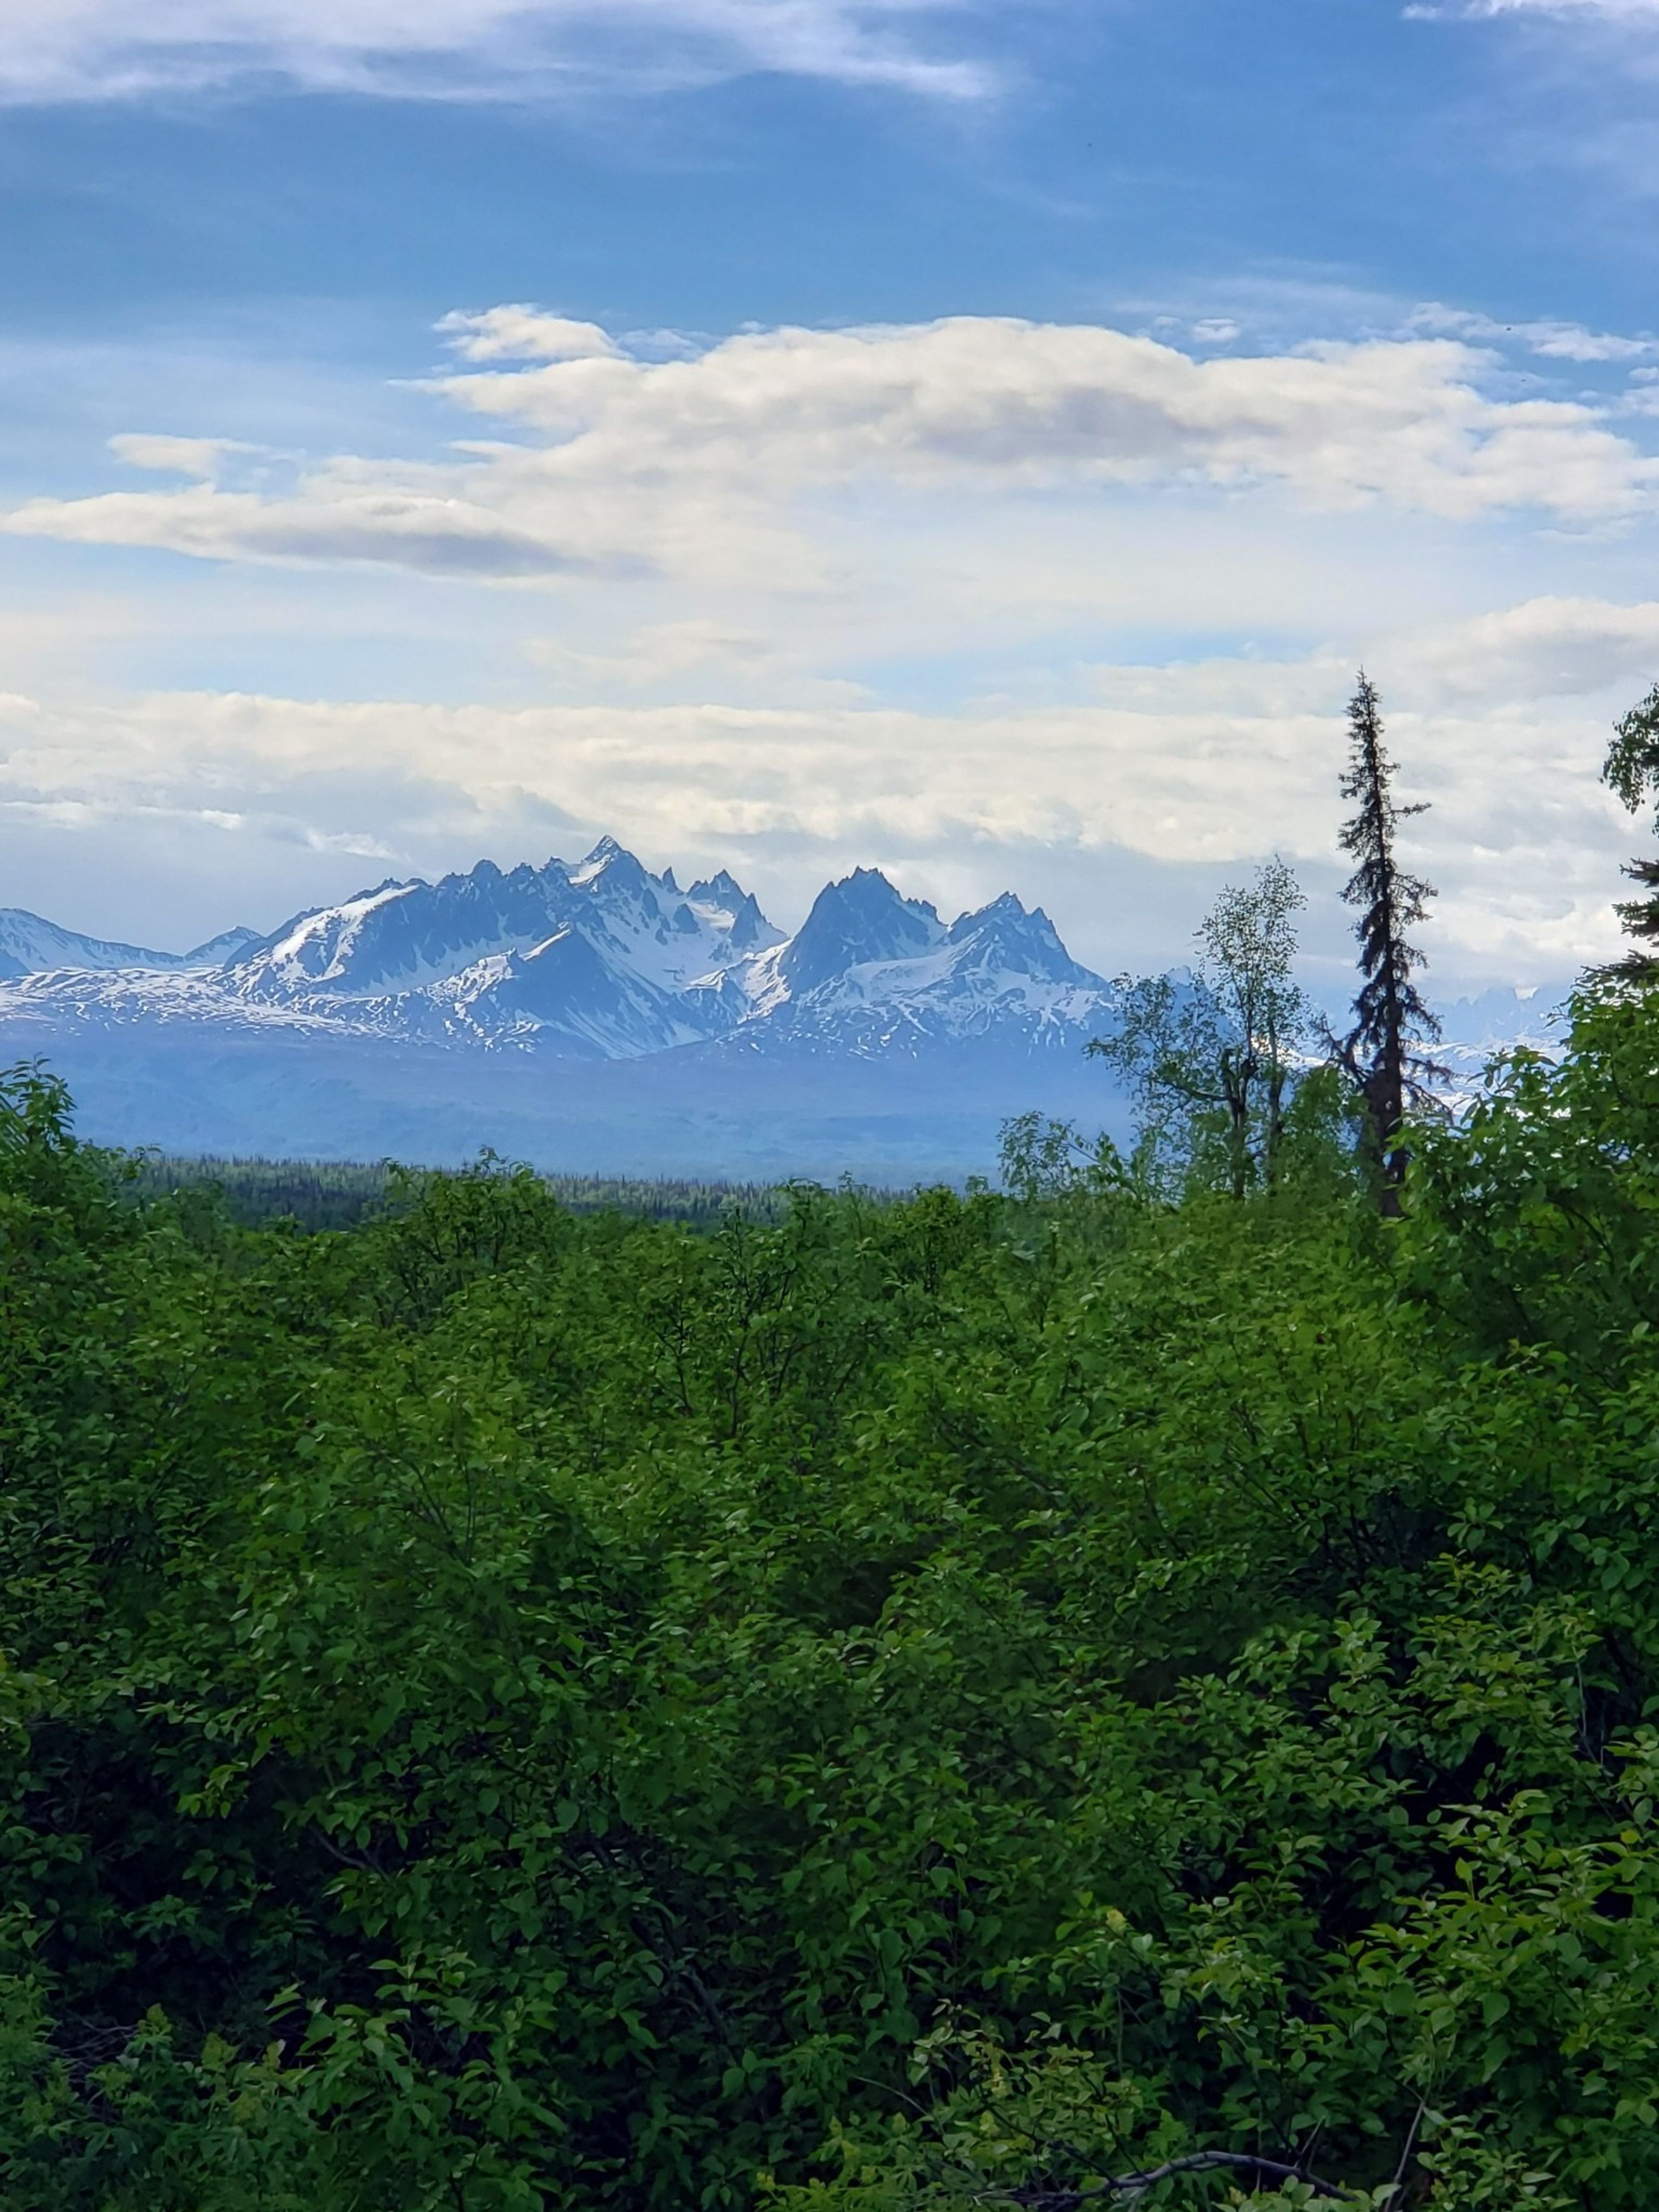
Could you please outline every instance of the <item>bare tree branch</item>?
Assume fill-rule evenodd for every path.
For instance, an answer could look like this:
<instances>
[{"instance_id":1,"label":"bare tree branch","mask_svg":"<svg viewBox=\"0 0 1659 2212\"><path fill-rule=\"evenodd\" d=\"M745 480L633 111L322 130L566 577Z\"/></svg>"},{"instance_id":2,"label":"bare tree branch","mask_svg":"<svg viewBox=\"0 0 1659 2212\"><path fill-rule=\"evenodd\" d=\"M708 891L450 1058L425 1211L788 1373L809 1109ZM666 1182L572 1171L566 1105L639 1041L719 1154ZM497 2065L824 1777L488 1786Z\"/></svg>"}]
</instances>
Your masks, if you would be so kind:
<instances>
[{"instance_id":1,"label":"bare tree branch","mask_svg":"<svg viewBox=\"0 0 1659 2212\"><path fill-rule=\"evenodd\" d=\"M1221 2169L1249 2172L1267 2179L1301 2181L1318 2197L1336 2201L1345 2194L1341 2188L1308 2172L1303 2166L1252 2154L1212 2150L1191 2154L1150 2169L1109 2179L1089 2189L1066 2191L1025 2190L984 2193L979 2202L1017 2205L1024 2212L1079 2212L1081 2206L1115 2198L1131 2207L1161 2181L1185 2173Z\"/></svg>"}]
</instances>

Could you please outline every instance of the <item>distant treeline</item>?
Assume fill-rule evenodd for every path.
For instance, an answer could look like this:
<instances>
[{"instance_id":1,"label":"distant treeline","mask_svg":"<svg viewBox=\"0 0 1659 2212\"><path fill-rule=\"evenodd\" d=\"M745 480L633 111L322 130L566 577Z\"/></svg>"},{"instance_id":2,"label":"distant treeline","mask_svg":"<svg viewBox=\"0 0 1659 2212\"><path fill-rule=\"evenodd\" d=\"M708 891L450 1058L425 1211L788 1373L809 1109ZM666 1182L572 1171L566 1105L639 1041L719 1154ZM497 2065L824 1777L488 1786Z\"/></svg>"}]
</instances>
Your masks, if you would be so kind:
<instances>
[{"instance_id":1,"label":"distant treeline","mask_svg":"<svg viewBox=\"0 0 1659 2212\"><path fill-rule=\"evenodd\" d=\"M414 1204L436 1170L408 1170L388 1162L313 1162L252 1157L176 1157L142 1152L133 1157L129 1187L135 1198L149 1201L193 1192L219 1206L237 1228L259 1228L289 1220L307 1232L349 1230L372 1217L398 1212ZM751 1222L775 1223L787 1211L787 1187L764 1184L550 1175L540 1179L562 1205L577 1215L613 1212L643 1219L714 1228L738 1212Z\"/></svg>"}]
</instances>

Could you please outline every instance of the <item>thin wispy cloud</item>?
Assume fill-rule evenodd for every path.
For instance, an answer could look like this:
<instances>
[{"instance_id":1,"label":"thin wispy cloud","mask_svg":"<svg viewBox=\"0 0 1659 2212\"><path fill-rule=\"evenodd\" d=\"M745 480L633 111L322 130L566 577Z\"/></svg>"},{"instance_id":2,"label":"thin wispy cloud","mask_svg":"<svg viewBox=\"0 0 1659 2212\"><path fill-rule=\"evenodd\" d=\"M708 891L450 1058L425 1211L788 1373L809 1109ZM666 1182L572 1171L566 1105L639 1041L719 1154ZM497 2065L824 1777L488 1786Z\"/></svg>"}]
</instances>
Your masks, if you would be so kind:
<instances>
[{"instance_id":1,"label":"thin wispy cloud","mask_svg":"<svg viewBox=\"0 0 1659 2212\"><path fill-rule=\"evenodd\" d=\"M971 10L957 0L9 0L0 28L0 100L15 104L118 100L251 85L419 98L538 98L589 88L654 92L757 70L896 88L939 100L975 100L993 88L990 68L962 42Z\"/></svg>"},{"instance_id":2,"label":"thin wispy cloud","mask_svg":"<svg viewBox=\"0 0 1659 2212\"><path fill-rule=\"evenodd\" d=\"M1544 16L1566 20L1577 19L1641 26L1659 26L1659 0L1420 0L1402 10L1407 17L1423 20L1455 17L1477 20L1522 16Z\"/></svg>"},{"instance_id":3,"label":"thin wispy cloud","mask_svg":"<svg viewBox=\"0 0 1659 2212\"><path fill-rule=\"evenodd\" d=\"M1594 331L1574 322L1547 319L1505 322L1480 313L1426 302L1414 309L1406 325L1412 332L1455 336L1474 343L1522 347L1541 359L1589 364L1631 364L1659 361L1659 337L1648 333L1632 335ZM1655 19L1659 21L1659 0L1656 0Z\"/></svg>"}]
</instances>

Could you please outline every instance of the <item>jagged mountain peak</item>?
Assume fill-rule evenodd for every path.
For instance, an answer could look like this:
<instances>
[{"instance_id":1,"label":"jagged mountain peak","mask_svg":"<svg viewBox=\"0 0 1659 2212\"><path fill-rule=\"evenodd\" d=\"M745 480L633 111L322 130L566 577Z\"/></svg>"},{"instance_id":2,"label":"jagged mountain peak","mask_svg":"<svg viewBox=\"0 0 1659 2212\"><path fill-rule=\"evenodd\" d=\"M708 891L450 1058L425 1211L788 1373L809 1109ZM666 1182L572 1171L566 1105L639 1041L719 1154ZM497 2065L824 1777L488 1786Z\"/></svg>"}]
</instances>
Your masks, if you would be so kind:
<instances>
[{"instance_id":1,"label":"jagged mountain peak","mask_svg":"<svg viewBox=\"0 0 1659 2212\"><path fill-rule=\"evenodd\" d=\"M604 838L580 861L501 866L489 860L437 879L391 878L348 899L297 915L269 936L237 945L215 974L202 947L192 957L211 980L188 999L191 1016L260 1026L287 1024L397 1042L534 1051L576 1059L631 1059L688 1046L862 1058L950 1048L1069 1051L1098 1026L1110 988L1071 959L1048 916L1008 892L945 926L932 903L904 896L879 868L860 867L823 888L797 935L787 941L725 868L680 889L671 870L654 873L613 838ZM149 991L159 1019L173 1018L186 999L161 990L165 977L137 973L125 994L88 994L87 975L66 977L61 996L140 1021ZM54 999L53 969L73 966L76 940L30 919L35 949L51 956L13 970L33 1010ZM126 947L104 947L105 966L164 960Z\"/></svg>"},{"instance_id":2,"label":"jagged mountain peak","mask_svg":"<svg viewBox=\"0 0 1659 2212\"><path fill-rule=\"evenodd\" d=\"M879 870L860 868L825 887L818 895L803 926L780 957L779 971L793 996L799 996L832 981L856 965L912 958L939 943L945 931L932 904L905 898Z\"/></svg>"},{"instance_id":3,"label":"jagged mountain peak","mask_svg":"<svg viewBox=\"0 0 1659 2212\"><path fill-rule=\"evenodd\" d=\"M610 975L632 976L658 996L685 991L699 980L742 962L780 940L750 896L734 883L696 901L682 895L671 872L656 876L613 837L605 837L575 865L554 857L538 868L524 862L506 872L489 859L437 880L392 878L349 899L295 916L228 963L237 989L249 998L297 1002L314 995L362 1002L453 984L483 962L511 957L523 958L571 931L602 955ZM573 952L556 963L575 991L580 963ZM678 1024L663 1015L662 1040L680 1039ZM641 1032L636 1008L625 1025L630 1038ZM600 997L611 990L589 977Z\"/></svg>"},{"instance_id":4,"label":"jagged mountain peak","mask_svg":"<svg viewBox=\"0 0 1659 2212\"><path fill-rule=\"evenodd\" d=\"M709 878L698 879L690 885L685 894L688 899L729 900L740 901L749 896L728 871L723 868Z\"/></svg>"},{"instance_id":5,"label":"jagged mountain peak","mask_svg":"<svg viewBox=\"0 0 1659 2212\"><path fill-rule=\"evenodd\" d=\"M961 951L962 961L985 969L999 967L1027 974L1051 982L1092 986L1100 980L1071 957L1049 917L1041 907L1028 909L1013 893L1003 893L982 908L961 915L945 933L945 942Z\"/></svg>"},{"instance_id":6,"label":"jagged mountain peak","mask_svg":"<svg viewBox=\"0 0 1659 2212\"><path fill-rule=\"evenodd\" d=\"M639 860L611 836L606 835L568 873L569 881L574 886L584 887L605 877L613 884L625 884L631 887L650 883L671 889L666 878L653 878Z\"/></svg>"}]
</instances>

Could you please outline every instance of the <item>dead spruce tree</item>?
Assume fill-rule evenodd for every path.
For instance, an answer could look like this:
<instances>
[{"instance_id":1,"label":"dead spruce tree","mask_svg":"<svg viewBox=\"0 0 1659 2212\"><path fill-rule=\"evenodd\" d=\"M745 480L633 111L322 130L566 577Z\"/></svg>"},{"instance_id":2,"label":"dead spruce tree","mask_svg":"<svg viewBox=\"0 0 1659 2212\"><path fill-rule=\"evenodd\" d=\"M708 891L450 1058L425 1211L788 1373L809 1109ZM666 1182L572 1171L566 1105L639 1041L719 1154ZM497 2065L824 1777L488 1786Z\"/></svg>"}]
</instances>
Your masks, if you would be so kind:
<instances>
[{"instance_id":1,"label":"dead spruce tree","mask_svg":"<svg viewBox=\"0 0 1659 2212\"><path fill-rule=\"evenodd\" d=\"M1345 1036L1330 1040L1336 1062L1346 1071L1364 1104L1366 1147L1378 1172L1382 1212L1397 1216L1407 1156L1400 1137L1407 1109L1432 1102L1429 1085L1447 1072L1420 1048L1439 1041L1441 1028L1412 980L1425 958L1405 934L1425 917L1434 887L1401 867L1395 849L1400 822L1427 810L1425 801L1401 806L1392 796L1393 763L1385 748L1378 694L1362 669L1348 710L1352 750L1340 791L1358 807L1340 834L1342 848L1358 863L1342 896L1360 912L1356 926L1362 981L1354 1002L1354 1023Z\"/></svg>"}]
</instances>

